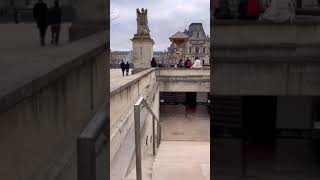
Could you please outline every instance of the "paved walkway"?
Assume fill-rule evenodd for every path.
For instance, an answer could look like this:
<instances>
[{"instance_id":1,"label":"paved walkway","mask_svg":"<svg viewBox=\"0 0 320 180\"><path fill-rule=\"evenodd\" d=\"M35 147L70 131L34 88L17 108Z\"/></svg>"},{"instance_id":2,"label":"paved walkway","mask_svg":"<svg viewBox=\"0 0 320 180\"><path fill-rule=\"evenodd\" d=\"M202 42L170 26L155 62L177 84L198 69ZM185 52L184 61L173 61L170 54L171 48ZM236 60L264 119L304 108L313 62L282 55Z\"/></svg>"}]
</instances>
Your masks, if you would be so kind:
<instances>
[{"instance_id":1,"label":"paved walkway","mask_svg":"<svg viewBox=\"0 0 320 180\"><path fill-rule=\"evenodd\" d=\"M129 76L122 76L122 70L120 69L110 69L110 92L114 89L118 88L119 87L122 85L127 83L131 81L136 78L136 76L131 74L132 69L129 70Z\"/></svg>"},{"instance_id":2,"label":"paved walkway","mask_svg":"<svg viewBox=\"0 0 320 180\"><path fill-rule=\"evenodd\" d=\"M175 140L204 141L210 141L210 117L207 111L207 107L203 105L198 105L195 113L189 114L186 118L185 109L185 105L161 105L160 118L161 123L162 127L162 140Z\"/></svg>"},{"instance_id":3,"label":"paved walkway","mask_svg":"<svg viewBox=\"0 0 320 180\"><path fill-rule=\"evenodd\" d=\"M152 180L175 180L179 179L188 180L210 180L210 118L206 106L198 105L194 114L190 114L186 117L184 105L162 105L160 113L160 120L162 127L162 140L155 160L153 165Z\"/></svg>"},{"instance_id":4,"label":"paved walkway","mask_svg":"<svg viewBox=\"0 0 320 180\"><path fill-rule=\"evenodd\" d=\"M210 142L188 141L163 141L160 146L158 153L153 166L152 180L210 180Z\"/></svg>"},{"instance_id":5,"label":"paved walkway","mask_svg":"<svg viewBox=\"0 0 320 180\"><path fill-rule=\"evenodd\" d=\"M136 74L131 74L132 69L129 70L129 76L122 76L122 70L120 69L110 69L110 91L111 93L115 90L122 86L123 86L132 81L142 76L143 74L148 73L148 70L140 72Z\"/></svg>"},{"instance_id":6,"label":"paved walkway","mask_svg":"<svg viewBox=\"0 0 320 180\"><path fill-rule=\"evenodd\" d=\"M29 83L43 76L82 55L103 43L104 39L103 33L97 34L87 38L72 43L68 42L68 29L71 24L63 24L61 31L61 43L59 46L49 45L42 47L40 45L37 28L35 24L0 24L1 31L0 36L1 41L0 48L1 55L0 68L0 98ZM49 43L51 32L49 28L47 32L46 41Z\"/></svg>"}]
</instances>

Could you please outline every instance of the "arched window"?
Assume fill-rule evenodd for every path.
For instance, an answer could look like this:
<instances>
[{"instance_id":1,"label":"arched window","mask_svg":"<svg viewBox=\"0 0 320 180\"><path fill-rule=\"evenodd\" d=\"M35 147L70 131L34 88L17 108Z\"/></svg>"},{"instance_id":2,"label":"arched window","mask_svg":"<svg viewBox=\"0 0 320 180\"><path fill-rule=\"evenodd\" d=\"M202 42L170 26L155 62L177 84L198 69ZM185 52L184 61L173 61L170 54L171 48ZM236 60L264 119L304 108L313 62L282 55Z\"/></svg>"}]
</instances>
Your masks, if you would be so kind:
<instances>
[{"instance_id":1,"label":"arched window","mask_svg":"<svg viewBox=\"0 0 320 180\"><path fill-rule=\"evenodd\" d=\"M199 32L197 32L196 37L199 38Z\"/></svg>"},{"instance_id":2,"label":"arched window","mask_svg":"<svg viewBox=\"0 0 320 180\"><path fill-rule=\"evenodd\" d=\"M203 53L206 53L206 49L207 48L203 47Z\"/></svg>"},{"instance_id":3,"label":"arched window","mask_svg":"<svg viewBox=\"0 0 320 180\"><path fill-rule=\"evenodd\" d=\"M195 52L195 53L199 53L199 47L196 47Z\"/></svg>"}]
</instances>

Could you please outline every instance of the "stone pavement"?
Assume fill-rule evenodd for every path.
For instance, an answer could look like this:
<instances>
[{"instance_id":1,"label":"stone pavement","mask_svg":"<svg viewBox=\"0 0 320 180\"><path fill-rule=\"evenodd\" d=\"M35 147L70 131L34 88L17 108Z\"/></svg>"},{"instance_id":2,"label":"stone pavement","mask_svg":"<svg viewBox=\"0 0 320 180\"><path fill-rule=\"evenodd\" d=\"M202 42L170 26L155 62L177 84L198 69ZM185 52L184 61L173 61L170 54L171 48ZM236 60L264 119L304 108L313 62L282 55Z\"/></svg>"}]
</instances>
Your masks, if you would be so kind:
<instances>
[{"instance_id":1,"label":"stone pavement","mask_svg":"<svg viewBox=\"0 0 320 180\"><path fill-rule=\"evenodd\" d=\"M39 42L38 31L35 24L0 24L1 31L0 36L1 41L0 48L1 57L0 66L0 99L4 96L18 89L58 68L67 63L72 63L71 61L89 52L105 43L106 43L104 32L80 40L72 43L68 42L68 29L71 24L63 24L61 29L60 44L59 46L50 45L50 40L51 32L50 27L47 31L46 40L48 46L41 47Z\"/></svg>"},{"instance_id":2,"label":"stone pavement","mask_svg":"<svg viewBox=\"0 0 320 180\"><path fill-rule=\"evenodd\" d=\"M196 108L196 112L188 115L186 118L185 109L185 105L161 105L160 114L160 118L162 129L162 140L173 140L177 141L181 140L196 141L210 141L210 119L209 115L207 111L207 107L203 105L198 105Z\"/></svg>"},{"instance_id":3,"label":"stone pavement","mask_svg":"<svg viewBox=\"0 0 320 180\"><path fill-rule=\"evenodd\" d=\"M129 76L122 76L122 70L120 69L110 69L110 92L114 89L116 89L123 84L127 84L125 83L132 81L130 80L135 79L136 76L131 74L132 69L129 70Z\"/></svg>"},{"instance_id":4,"label":"stone pavement","mask_svg":"<svg viewBox=\"0 0 320 180\"><path fill-rule=\"evenodd\" d=\"M60 49L68 43L68 35L67 31L70 24L62 24L60 39L62 44L57 47L50 45L43 47L40 46L39 36L35 24L0 24L1 33L0 34L1 43L0 46L0 54L1 58L0 65L0 97L19 87L27 81L30 81L36 76L34 75L41 72L46 68L40 65L45 63L49 65L55 60L55 58L58 54L50 53L59 49ZM49 28L46 35L46 42L50 43L49 39L52 33Z\"/></svg>"},{"instance_id":5,"label":"stone pavement","mask_svg":"<svg viewBox=\"0 0 320 180\"><path fill-rule=\"evenodd\" d=\"M210 180L210 142L192 141L163 141L160 146L158 153L153 166L152 180Z\"/></svg>"},{"instance_id":6,"label":"stone pavement","mask_svg":"<svg viewBox=\"0 0 320 180\"><path fill-rule=\"evenodd\" d=\"M136 79L142 75L142 74L147 73L147 71L143 71L139 73L132 75L132 69L129 69L129 76L122 76L122 70L120 69L110 69L110 91L111 93L115 90L122 86L123 86L132 81Z\"/></svg>"},{"instance_id":7,"label":"stone pavement","mask_svg":"<svg viewBox=\"0 0 320 180\"><path fill-rule=\"evenodd\" d=\"M162 105L160 112L160 122L162 126L162 140L155 160L153 166L152 180L163 180L161 179L172 180L180 179L189 180L210 180L210 118L206 106L198 105L195 113L190 114L186 117L184 105Z\"/></svg>"},{"instance_id":8,"label":"stone pavement","mask_svg":"<svg viewBox=\"0 0 320 180\"><path fill-rule=\"evenodd\" d=\"M21 23L19 24L0 24L1 33L0 34L1 43L0 46L1 57L5 56L20 55L26 55L33 54L38 51L46 50L55 47L50 45L51 35L51 30L49 26L46 34L46 42L48 46L43 48L40 47L40 40L37 27L35 23ZM68 33L68 29L72 24L62 24L61 28L60 37L60 44L63 45L67 43L69 37Z\"/></svg>"}]
</instances>

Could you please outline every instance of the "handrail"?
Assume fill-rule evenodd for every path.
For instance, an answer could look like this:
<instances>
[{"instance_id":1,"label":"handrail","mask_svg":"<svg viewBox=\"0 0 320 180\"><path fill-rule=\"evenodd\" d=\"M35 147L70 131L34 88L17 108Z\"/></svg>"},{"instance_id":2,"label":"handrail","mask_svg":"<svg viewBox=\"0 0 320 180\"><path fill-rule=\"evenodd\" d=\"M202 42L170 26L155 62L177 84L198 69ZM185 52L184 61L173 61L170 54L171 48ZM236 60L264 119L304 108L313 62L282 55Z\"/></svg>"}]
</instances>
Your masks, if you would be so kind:
<instances>
[{"instance_id":1,"label":"handrail","mask_svg":"<svg viewBox=\"0 0 320 180\"><path fill-rule=\"evenodd\" d=\"M134 105L134 117L135 137L136 157L136 176L137 180L142 180L141 158L141 144L140 139L141 141L140 122L140 108L142 104L151 114L152 116L152 130L153 136L152 134L153 141L152 139L153 145L153 156L155 156L155 123L156 121L158 126L157 131L157 146L158 148L161 140L161 127L160 123L158 119L148 104L142 96L141 95Z\"/></svg>"},{"instance_id":2,"label":"handrail","mask_svg":"<svg viewBox=\"0 0 320 180\"><path fill-rule=\"evenodd\" d=\"M107 115L105 111L106 105L107 104L103 104L102 108L100 108L94 116L89 122L78 137L77 140L77 166L78 180L96 180L96 143L98 139L99 135L103 134L105 131L106 123L108 122L107 119Z\"/></svg>"}]
</instances>

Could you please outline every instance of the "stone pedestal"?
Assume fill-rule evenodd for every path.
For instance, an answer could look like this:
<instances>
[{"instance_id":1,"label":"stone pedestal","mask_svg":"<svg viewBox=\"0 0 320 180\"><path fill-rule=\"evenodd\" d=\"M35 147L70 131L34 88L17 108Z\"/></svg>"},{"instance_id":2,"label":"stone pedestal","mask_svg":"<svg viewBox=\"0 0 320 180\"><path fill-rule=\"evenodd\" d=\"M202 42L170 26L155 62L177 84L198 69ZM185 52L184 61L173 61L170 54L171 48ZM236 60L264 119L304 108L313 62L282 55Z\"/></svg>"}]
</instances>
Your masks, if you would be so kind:
<instances>
[{"instance_id":1,"label":"stone pedestal","mask_svg":"<svg viewBox=\"0 0 320 180\"><path fill-rule=\"evenodd\" d=\"M153 48L154 42L151 38L149 34L135 34L133 39L130 40L133 42L133 63L134 69L132 70L132 74L134 74L142 71L146 69L151 68L151 60L153 56Z\"/></svg>"},{"instance_id":2,"label":"stone pedestal","mask_svg":"<svg viewBox=\"0 0 320 180\"><path fill-rule=\"evenodd\" d=\"M109 13L106 2L105 0L79 0L74 4L75 12L75 16L72 25L69 30L69 35L70 41L74 41L90 35L107 29L107 19L109 15Z\"/></svg>"}]
</instances>

